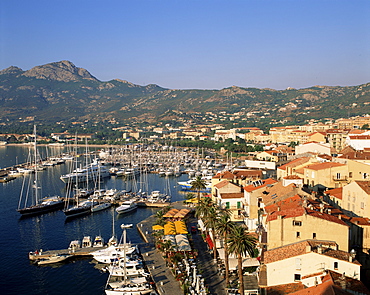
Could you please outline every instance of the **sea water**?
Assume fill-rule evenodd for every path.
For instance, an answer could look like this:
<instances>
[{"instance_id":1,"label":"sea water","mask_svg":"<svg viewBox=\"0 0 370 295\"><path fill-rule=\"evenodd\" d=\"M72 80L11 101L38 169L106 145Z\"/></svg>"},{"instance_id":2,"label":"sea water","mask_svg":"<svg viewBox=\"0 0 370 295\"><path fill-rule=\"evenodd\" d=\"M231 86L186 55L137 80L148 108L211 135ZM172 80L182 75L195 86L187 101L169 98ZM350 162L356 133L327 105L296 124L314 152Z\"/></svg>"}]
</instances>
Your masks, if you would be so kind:
<instances>
[{"instance_id":1,"label":"sea water","mask_svg":"<svg viewBox=\"0 0 370 295\"><path fill-rule=\"evenodd\" d=\"M113 208L68 220L62 211L57 211L37 216L24 218L16 211L23 179L31 176L22 176L7 183L0 183L0 255L1 259L0 274L0 293L6 295L36 295L40 294L61 295L103 295L108 274L97 270L93 258L80 258L55 266L37 266L31 263L28 258L28 252L40 249L45 250L66 249L71 241L77 239L81 240L85 236L91 236L92 240L97 235L102 235L106 241L112 236L113 226L118 239L122 233L120 225L126 223L136 224L155 213L158 209L151 208L139 208L134 212L123 215L117 215ZM43 196L57 194L63 197L66 193L66 185L58 178L63 174L70 172L73 167L73 161L51 167L39 173ZM170 189L172 201L184 200L184 195L178 190L177 181L187 180L187 176L183 175L178 178L162 178L155 174L148 174L147 180L149 191ZM7 146L0 148L0 167L2 168L25 162L29 153L29 147L23 146ZM101 188L122 190L134 186L121 178L112 177L101 183ZM128 240L134 243L139 243L143 242L135 226L127 231ZM42 147L41 152L50 155L56 155L64 150L46 147Z\"/></svg>"}]
</instances>

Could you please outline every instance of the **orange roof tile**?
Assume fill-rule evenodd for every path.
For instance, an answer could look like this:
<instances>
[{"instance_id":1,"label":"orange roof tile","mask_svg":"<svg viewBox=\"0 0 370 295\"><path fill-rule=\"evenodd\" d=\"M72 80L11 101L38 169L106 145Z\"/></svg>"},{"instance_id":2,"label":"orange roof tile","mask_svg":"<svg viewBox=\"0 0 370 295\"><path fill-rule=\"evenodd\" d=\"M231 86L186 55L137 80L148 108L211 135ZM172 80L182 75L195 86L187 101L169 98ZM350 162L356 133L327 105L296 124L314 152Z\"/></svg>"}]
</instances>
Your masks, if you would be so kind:
<instances>
[{"instance_id":1,"label":"orange roof tile","mask_svg":"<svg viewBox=\"0 0 370 295\"><path fill-rule=\"evenodd\" d=\"M259 186L249 185L244 187L244 190L248 192L251 192L255 190L259 189L268 185L271 184L277 183L277 181L273 179L269 178L268 179L262 180L263 184Z\"/></svg>"},{"instance_id":2,"label":"orange roof tile","mask_svg":"<svg viewBox=\"0 0 370 295\"><path fill-rule=\"evenodd\" d=\"M311 164L305 167L305 169L316 170L320 170L327 169L335 167L345 166L347 165L339 163L333 162L325 162L323 163Z\"/></svg>"},{"instance_id":3,"label":"orange roof tile","mask_svg":"<svg viewBox=\"0 0 370 295\"><path fill-rule=\"evenodd\" d=\"M287 167L291 167L293 168L302 165L310 160L312 158L306 157L300 157L302 158L298 158L277 168L278 169L282 170L286 170Z\"/></svg>"},{"instance_id":4,"label":"orange roof tile","mask_svg":"<svg viewBox=\"0 0 370 295\"><path fill-rule=\"evenodd\" d=\"M338 199L342 199L343 190L342 186L341 188L336 188L329 190L328 190L324 192L327 196L328 195L332 196Z\"/></svg>"}]
</instances>

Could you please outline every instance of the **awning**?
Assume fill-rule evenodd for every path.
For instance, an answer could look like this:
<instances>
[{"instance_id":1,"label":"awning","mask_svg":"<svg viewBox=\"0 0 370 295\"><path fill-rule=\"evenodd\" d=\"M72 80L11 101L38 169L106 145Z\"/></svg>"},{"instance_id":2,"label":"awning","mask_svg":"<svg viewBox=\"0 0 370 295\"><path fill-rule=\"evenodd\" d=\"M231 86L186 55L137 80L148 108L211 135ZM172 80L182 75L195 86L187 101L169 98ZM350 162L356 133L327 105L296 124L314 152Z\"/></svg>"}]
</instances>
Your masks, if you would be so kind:
<instances>
[{"instance_id":1,"label":"awning","mask_svg":"<svg viewBox=\"0 0 370 295\"><path fill-rule=\"evenodd\" d=\"M172 209L170 210L162 216L166 218L174 217L175 214L179 212L179 210L177 209Z\"/></svg>"},{"instance_id":2,"label":"awning","mask_svg":"<svg viewBox=\"0 0 370 295\"><path fill-rule=\"evenodd\" d=\"M260 263L257 258L243 257L242 260L242 267L260 266ZM238 260L236 256L236 255L229 254L229 268L232 269L237 269L238 264ZM224 248L218 248L217 250L219 254L219 257L223 260L225 260L225 255Z\"/></svg>"},{"instance_id":3,"label":"awning","mask_svg":"<svg viewBox=\"0 0 370 295\"><path fill-rule=\"evenodd\" d=\"M210 249L214 249L213 248L214 245L212 240L210 236L208 235L207 234L206 241Z\"/></svg>"},{"instance_id":4,"label":"awning","mask_svg":"<svg viewBox=\"0 0 370 295\"><path fill-rule=\"evenodd\" d=\"M175 226L173 222L167 222L164 226L164 235L175 235L176 233L176 231Z\"/></svg>"},{"instance_id":5,"label":"awning","mask_svg":"<svg viewBox=\"0 0 370 295\"><path fill-rule=\"evenodd\" d=\"M178 251L191 251L191 247L188 239L186 235L182 234L180 234L175 236L176 242L178 247Z\"/></svg>"},{"instance_id":6,"label":"awning","mask_svg":"<svg viewBox=\"0 0 370 295\"><path fill-rule=\"evenodd\" d=\"M156 231L158 230L162 230L165 228L163 226L159 225L154 225L153 227L152 225L152 230Z\"/></svg>"},{"instance_id":7,"label":"awning","mask_svg":"<svg viewBox=\"0 0 370 295\"><path fill-rule=\"evenodd\" d=\"M177 234L187 234L188 232L186 225L184 221L180 220L181 221L175 221L174 223L175 229Z\"/></svg>"}]
</instances>

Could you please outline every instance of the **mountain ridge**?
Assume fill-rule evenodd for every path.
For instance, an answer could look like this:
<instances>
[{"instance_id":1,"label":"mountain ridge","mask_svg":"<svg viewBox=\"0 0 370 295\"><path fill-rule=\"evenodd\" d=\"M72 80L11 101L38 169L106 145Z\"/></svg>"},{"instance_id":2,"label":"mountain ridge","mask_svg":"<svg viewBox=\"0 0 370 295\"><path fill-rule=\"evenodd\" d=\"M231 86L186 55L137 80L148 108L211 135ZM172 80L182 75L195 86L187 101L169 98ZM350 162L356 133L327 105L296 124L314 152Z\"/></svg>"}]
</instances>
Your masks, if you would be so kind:
<instances>
[{"instance_id":1,"label":"mountain ridge","mask_svg":"<svg viewBox=\"0 0 370 295\"><path fill-rule=\"evenodd\" d=\"M219 90L195 89L185 90L164 88L154 84L143 86L137 85L125 80L115 79L108 81L100 81L87 70L75 66L72 62L64 60L34 67L26 71L14 65L0 71L0 106L2 110L0 120L6 120L15 121L18 117L35 116L41 120L50 123L57 121L70 121L79 118L87 120L105 120L113 118L127 123L132 121L153 123L165 117L164 112L168 110L176 112L171 114L171 120L175 122L174 115L180 121L189 120L188 114L200 114L225 112L230 113L242 113L241 119L247 124L259 122L289 122L296 123L310 119L338 118L346 114L361 115L370 112L370 83L354 86L327 86L323 85L299 89L290 88L283 90L248 88L232 86ZM203 122L204 118L193 119L197 122Z\"/></svg>"}]
</instances>

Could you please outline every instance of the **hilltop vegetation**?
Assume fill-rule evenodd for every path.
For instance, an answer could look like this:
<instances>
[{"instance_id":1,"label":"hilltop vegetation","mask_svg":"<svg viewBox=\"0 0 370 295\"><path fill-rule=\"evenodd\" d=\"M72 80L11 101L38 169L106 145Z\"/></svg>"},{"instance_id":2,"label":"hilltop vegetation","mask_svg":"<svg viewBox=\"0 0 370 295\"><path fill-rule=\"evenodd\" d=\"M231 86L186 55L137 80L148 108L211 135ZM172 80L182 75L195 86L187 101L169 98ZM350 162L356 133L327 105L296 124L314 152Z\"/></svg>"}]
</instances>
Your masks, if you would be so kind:
<instances>
[{"instance_id":1,"label":"hilltop vegetation","mask_svg":"<svg viewBox=\"0 0 370 295\"><path fill-rule=\"evenodd\" d=\"M16 125L22 120L27 122L26 118L31 118L41 124L47 125L59 122L87 121L101 122L112 120L121 123L139 123L154 124L159 121L177 123L189 122L198 123L211 122L238 125L263 127L282 124L299 124L311 119L321 120L327 118L336 118L359 115L370 113L370 83L348 87L318 86L302 89L275 90L271 89L243 88L234 86L220 90L172 90L153 85L140 86L118 79L105 82L99 81L86 70L77 67L67 60L35 67L27 71L12 66L0 72L0 123L10 122ZM225 113L233 117L229 120L221 119L219 115Z\"/></svg>"}]
</instances>

